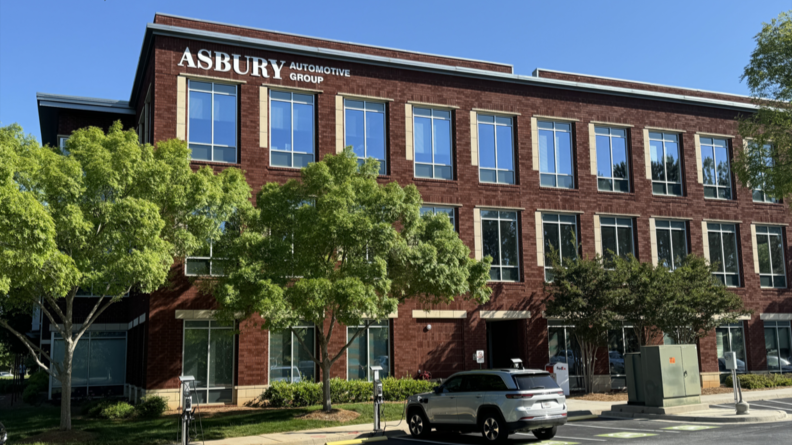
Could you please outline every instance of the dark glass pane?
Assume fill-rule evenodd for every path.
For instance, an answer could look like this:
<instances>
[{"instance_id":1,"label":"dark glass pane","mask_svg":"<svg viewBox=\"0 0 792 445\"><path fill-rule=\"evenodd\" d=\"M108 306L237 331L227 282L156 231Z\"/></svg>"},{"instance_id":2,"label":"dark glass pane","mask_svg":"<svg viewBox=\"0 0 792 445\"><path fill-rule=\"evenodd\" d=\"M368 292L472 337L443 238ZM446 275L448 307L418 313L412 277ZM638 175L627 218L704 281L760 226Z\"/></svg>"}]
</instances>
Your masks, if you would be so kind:
<instances>
[{"instance_id":1,"label":"dark glass pane","mask_svg":"<svg viewBox=\"0 0 792 445\"><path fill-rule=\"evenodd\" d=\"M497 126L497 156L498 168L502 170L514 170L513 148L512 135L512 128L504 126Z\"/></svg>"},{"instance_id":2,"label":"dark glass pane","mask_svg":"<svg viewBox=\"0 0 792 445\"><path fill-rule=\"evenodd\" d=\"M658 264L661 264L669 268L672 268L674 263L673 260L671 241L671 235L669 230L657 230L656 235L657 242Z\"/></svg>"},{"instance_id":3,"label":"dark glass pane","mask_svg":"<svg viewBox=\"0 0 792 445\"><path fill-rule=\"evenodd\" d=\"M514 173L510 171L498 171L498 182L504 184L514 184Z\"/></svg>"},{"instance_id":4,"label":"dark glass pane","mask_svg":"<svg viewBox=\"0 0 792 445\"><path fill-rule=\"evenodd\" d=\"M478 127L479 153L479 164L481 168L496 168L495 134L495 126L487 124L479 124Z\"/></svg>"},{"instance_id":5,"label":"dark glass pane","mask_svg":"<svg viewBox=\"0 0 792 445\"><path fill-rule=\"evenodd\" d=\"M500 265L500 245L498 233L498 221L484 220L482 224L483 256L491 256L493 259L492 265Z\"/></svg>"},{"instance_id":6,"label":"dark glass pane","mask_svg":"<svg viewBox=\"0 0 792 445\"><path fill-rule=\"evenodd\" d=\"M613 191L612 180L608 179L600 179L602 178L598 179L598 188L599 190L608 191Z\"/></svg>"},{"instance_id":7,"label":"dark glass pane","mask_svg":"<svg viewBox=\"0 0 792 445\"><path fill-rule=\"evenodd\" d=\"M724 264L726 272L738 272L738 263L736 241L736 233L723 233Z\"/></svg>"},{"instance_id":8,"label":"dark glass pane","mask_svg":"<svg viewBox=\"0 0 792 445\"><path fill-rule=\"evenodd\" d=\"M774 287L777 288L786 288L786 278L783 276L777 276L775 277L774 278Z\"/></svg>"},{"instance_id":9,"label":"dark glass pane","mask_svg":"<svg viewBox=\"0 0 792 445\"><path fill-rule=\"evenodd\" d=\"M480 181L483 182L488 182L495 183L497 179L497 175L495 170L487 169L481 169L480 172Z\"/></svg>"},{"instance_id":10,"label":"dark glass pane","mask_svg":"<svg viewBox=\"0 0 792 445\"><path fill-rule=\"evenodd\" d=\"M667 178L668 182L681 182L680 169L680 161L678 147L675 142L665 142L666 153L665 162Z\"/></svg>"},{"instance_id":11,"label":"dark glass pane","mask_svg":"<svg viewBox=\"0 0 792 445\"><path fill-rule=\"evenodd\" d=\"M381 161L385 160L385 113L370 112L366 112L366 157L372 157Z\"/></svg>"},{"instance_id":12,"label":"dark glass pane","mask_svg":"<svg viewBox=\"0 0 792 445\"><path fill-rule=\"evenodd\" d=\"M500 268L498 267L491 267L490 272L490 279L496 281L500 281L500 276L501 278L500 272Z\"/></svg>"},{"instance_id":13,"label":"dark glass pane","mask_svg":"<svg viewBox=\"0 0 792 445\"><path fill-rule=\"evenodd\" d=\"M306 167L309 163L313 162L313 154L304 154L296 153L293 155L294 163L294 167L299 168Z\"/></svg>"},{"instance_id":14,"label":"dark glass pane","mask_svg":"<svg viewBox=\"0 0 792 445\"><path fill-rule=\"evenodd\" d=\"M236 147L214 147L214 161L221 162L236 163L237 153Z\"/></svg>"},{"instance_id":15,"label":"dark glass pane","mask_svg":"<svg viewBox=\"0 0 792 445\"><path fill-rule=\"evenodd\" d=\"M449 180L453 179L452 176L452 167L436 166L434 168L435 178L438 179L445 179Z\"/></svg>"},{"instance_id":16,"label":"dark glass pane","mask_svg":"<svg viewBox=\"0 0 792 445\"><path fill-rule=\"evenodd\" d=\"M679 265L681 259L687 256L686 235L685 231L678 230L674 230L671 235L672 241L673 258L675 267Z\"/></svg>"},{"instance_id":17,"label":"dark glass pane","mask_svg":"<svg viewBox=\"0 0 792 445\"><path fill-rule=\"evenodd\" d=\"M517 221L500 221L501 239L501 247L502 265L517 266L517 241L518 237L517 232Z\"/></svg>"},{"instance_id":18,"label":"dark glass pane","mask_svg":"<svg viewBox=\"0 0 792 445\"><path fill-rule=\"evenodd\" d=\"M764 193L760 190L754 190L753 193L753 201L760 202L764 202Z\"/></svg>"},{"instance_id":19,"label":"dark glass pane","mask_svg":"<svg viewBox=\"0 0 792 445\"><path fill-rule=\"evenodd\" d=\"M770 249L772 261L772 272L775 274L784 274L784 262L782 240L782 236L770 236Z\"/></svg>"},{"instance_id":20,"label":"dark glass pane","mask_svg":"<svg viewBox=\"0 0 792 445\"><path fill-rule=\"evenodd\" d=\"M540 177L540 182L541 186L551 187L555 187L556 186L556 182L555 178L557 178L553 175L541 174Z\"/></svg>"},{"instance_id":21,"label":"dark glass pane","mask_svg":"<svg viewBox=\"0 0 792 445\"><path fill-rule=\"evenodd\" d=\"M208 145L190 144L189 147L191 151L191 158L195 160L211 160L211 147Z\"/></svg>"},{"instance_id":22,"label":"dark glass pane","mask_svg":"<svg viewBox=\"0 0 792 445\"><path fill-rule=\"evenodd\" d=\"M652 186L652 190L654 194L665 195L666 193L666 188L665 184L661 183L653 183Z\"/></svg>"},{"instance_id":23,"label":"dark glass pane","mask_svg":"<svg viewBox=\"0 0 792 445\"><path fill-rule=\"evenodd\" d=\"M668 194L670 195L681 196L682 194L682 188L681 184L669 184L668 187Z\"/></svg>"},{"instance_id":24,"label":"dark glass pane","mask_svg":"<svg viewBox=\"0 0 792 445\"><path fill-rule=\"evenodd\" d=\"M548 264L551 252L555 251L555 254L560 257L561 253L559 235L559 225L555 223L543 223L544 233L543 235L544 239L544 252L548 259Z\"/></svg>"},{"instance_id":25,"label":"dark glass pane","mask_svg":"<svg viewBox=\"0 0 792 445\"><path fill-rule=\"evenodd\" d=\"M573 177L571 176L559 176L558 179L558 187L563 188L569 188L569 189L573 188L574 184Z\"/></svg>"},{"instance_id":26,"label":"dark glass pane","mask_svg":"<svg viewBox=\"0 0 792 445\"><path fill-rule=\"evenodd\" d=\"M205 388L207 384L207 367L209 340L209 329L185 329L183 375L190 375L195 377L197 388Z\"/></svg>"},{"instance_id":27,"label":"dark glass pane","mask_svg":"<svg viewBox=\"0 0 792 445\"><path fill-rule=\"evenodd\" d=\"M728 286L733 287L737 287L739 284L739 280L737 275L735 274L730 274L725 276L725 284Z\"/></svg>"},{"instance_id":28,"label":"dark glass pane","mask_svg":"<svg viewBox=\"0 0 792 445\"><path fill-rule=\"evenodd\" d=\"M561 227L561 248L562 260L567 261L576 258L577 254L577 249L575 235L575 225L563 224Z\"/></svg>"},{"instance_id":29,"label":"dark glass pane","mask_svg":"<svg viewBox=\"0 0 792 445\"><path fill-rule=\"evenodd\" d=\"M272 164L273 166L286 167L292 167L292 162L291 160L292 156L290 153L278 152L273 151L271 154Z\"/></svg>"},{"instance_id":30,"label":"dark glass pane","mask_svg":"<svg viewBox=\"0 0 792 445\"><path fill-rule=\"evenodd\" d=\"M717 196L716 190L715 187L709 187L705 186L704 189L704 194L705 198L716 198Z\"/></svg>"},{"instance_id":31,"label":"dark glass pane","mask_svg":"<svg viewBox=\"0 0 792 445\"><path fill-rule=\"evenodd\" d=\"M613 255L618 253L618 249L616 239L616 227L601 227L602 237L602 249L604 258L609 259Z\"/></svg>"},{"instance_id":32,"label":"dark glass pane","mask_svg":"<svg viewBox=\"0 0 792 445\"><path fill-rule=\"evenodd\" d=\"M760 276L760 283L761 287L773 287L773 281L771 276L767 275L764 275Z\"/></svg>"},{"instance_id":33,"label":"dark glass pane","mask_svg":"<svg viewBox=\"0 0 792 445\"><path fill-rule=\"evenodd\" d=\"M516 268L508 268L504 267L503 269L502 267L502 276L501 280L504 281L518 281L519 275L518 269Z\"/></svg>"},{"instance_id":34,"label":"dark glass pane","mask_svg":"<svg viewBox=\"0 0 792 445\"><path fill-rule=\"evenodd\" d=\"M614 180L615 191L623 192L625 193L629 192L629 182L626 180Z\"/></svg>"},{"instance_id":35,"label":"dark glass pane","mask_svg":"<svg viewBox=\"0 0 792 445\"><path fill-rule=\"evenodd\" d=\"M271 149L273 150L292 151L292 142L291 105L289 102L271 101L270 111Z\"/></svg>"},{"instance_id":36,"label":"dark glass pane","mask_svg":"<svg viewBox=\"0 0 792 445\"><path fill-rule=\"evenodd\" d=\"M209 260L186 259L186 275L208 275L210 271L209 270Z\"/></svg>"},{"instance_id":37,"label":"dark glass pane","mask_svg":"<svg viewBox=\"0 0 792 445\"><path fill-rule=\"evenodd\" d=\"M433 168L431 165L423 164L415 164L415 173L416 177L433 178Z\"/></svg>"},{"instance_id":38,"label":"dark glass pane","mask_svg":"<svg viewBox=\"0 0 792 445\"><path fill-rule=\"evenodd\" d=\"M625 257L629 254L634 254L633 245L632 228L618 227L618 252L620 257Z\"/></svg>"},{"instance_id":39,"label":"dark glass pane","mask_svg":"<svg viewBox=\"0 0 792 445\"><path fill-rule=\"evenodd\" d=\"M365 137L364 114L363 110L357 110L347 109L345 115L345 146L351 146L355 154L359 157L365 157Z\"/></svg>"},{"instance_id":40,"label":"dark glass pane","mask_svg":"<svg viewBox=\"0 0 792 445\"><path fill-rule=\"evenodd\" d=\"M435 151L434 161L436 164L447 165L451 166L451 132L450 121L446 120L439 120L435 119L433 122L434 126L434 153Z\"/></svg>"},{"instance_id":41,"label":"dark glass pane","mask_svg":"<svg viewBox=\"0 0 792 445\"><path fill-rule=\"evenodd\" d=\"M731 199L731 190L728 188L719 187L721 188L718 188L718 198L723 199Z\"/></svg>"},{"instance_id":42,"label":"dark glass pane","mask_svg":"<svg viewBox=\"0 0 792 445\"><path fill-rule=\"evenodd\" d=\"M420 117L416 117L414 120L415 161L422 163L432 163L432 134L431 119Z\"/></svg>"},{"instance_id":43,"label":"dark glass pane","mask_svg":"<svg viewBox=\"0 0 792 445\"><path fill-rule=\"evenodd\" d=\"M710 256L709 256L711 264L717 264L717 271L724 271L724 263L721 242L721 238L720 233L708 231L707 235L710 253L709 251Z\"/></svg>"},{"instance_id":44,"label":"dark glass pane","mask_svg":"<svg viewBox=\"0 0 792 445\"><path fill-rule=\"evenodd\" d=\"M759 261L759 265L760 273L767 274L771 273L771 268L770 253L768 235L764 234L757 234L756 238L757 242L757 250Z\"/></svg>"}]
</instances>

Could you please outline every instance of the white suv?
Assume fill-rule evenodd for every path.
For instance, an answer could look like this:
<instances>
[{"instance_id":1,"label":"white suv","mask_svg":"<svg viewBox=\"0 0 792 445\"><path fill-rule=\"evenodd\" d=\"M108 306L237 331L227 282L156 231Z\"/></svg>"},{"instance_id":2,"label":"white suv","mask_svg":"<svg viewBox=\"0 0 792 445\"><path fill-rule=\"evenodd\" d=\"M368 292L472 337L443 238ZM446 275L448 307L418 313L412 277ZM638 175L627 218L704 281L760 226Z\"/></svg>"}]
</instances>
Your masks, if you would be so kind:
<instances>
[{"instance_id":1,"label":"white suv","mask_svg":"<svg viewBox=\"0 0 792 445\"><path fill-rule=\"evenodd\" d=\"M504 442L511 433L518 431L531 431L539 440L546 440L555 436L558 426L567 423L567 410L564 394L550 374L544 371L521 369L467 371L454 374L432 392L410 396L406 408L410 433L416 437L426 437L433 428L441 432L467 432L480 431L487 442Z\"/></svg>"}]
</instances>

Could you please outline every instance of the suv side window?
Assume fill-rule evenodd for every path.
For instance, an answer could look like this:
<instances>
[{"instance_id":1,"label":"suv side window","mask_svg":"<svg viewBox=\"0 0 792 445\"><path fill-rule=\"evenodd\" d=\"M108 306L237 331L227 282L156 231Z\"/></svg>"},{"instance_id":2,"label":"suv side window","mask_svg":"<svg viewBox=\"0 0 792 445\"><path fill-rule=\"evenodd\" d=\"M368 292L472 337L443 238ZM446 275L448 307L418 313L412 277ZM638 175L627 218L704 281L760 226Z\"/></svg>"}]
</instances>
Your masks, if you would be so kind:
<instances>
[{"instance_id":1,"label":"suv side window","mask_svg":"<svg viewBox=\"0 0 792 445\"><path fill-rule=\"evenodd\" d=\"M462 387L463 381L462 377L456 377L449 380L443 384L443 392L448 393L460 392L464 390Z\"/></svg>"},{"instance_id":2,"label":"suv side window","mask_svg":"<svg viewBox=\"0 0 792 445\"><path fill-rule=\"evenodd\" d=\"M494 375L481 375L482 381L482 391L503 391L508 390L508 388L503 380L500 376Z\"/></svg>"}]
</instances>

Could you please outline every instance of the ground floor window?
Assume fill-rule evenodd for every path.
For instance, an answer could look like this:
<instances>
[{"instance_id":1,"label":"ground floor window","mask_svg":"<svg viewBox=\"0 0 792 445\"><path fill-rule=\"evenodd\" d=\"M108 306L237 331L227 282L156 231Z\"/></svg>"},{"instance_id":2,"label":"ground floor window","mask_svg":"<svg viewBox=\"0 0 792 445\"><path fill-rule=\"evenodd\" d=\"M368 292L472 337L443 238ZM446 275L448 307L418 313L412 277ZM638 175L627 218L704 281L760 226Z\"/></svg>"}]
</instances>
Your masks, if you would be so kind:
<instances>
[{"instance_id":1,"label":"ground floor window","mask_svg":"<svg viewBox=\"0 0 792 445\"><path fill-rule=\"evenodd\" d=\"M347 342L358 332L363 330L347 349L347 380L364 380L371 381L374 373L370 371L371 366L381 366L380 379L390 375L390 353L389 322L387 321L376 322L368 326L347 327Z\"/></svg>"},{"instance_id":2,"label":"ground floor window","mask_svg":"<svg viewBox=\"0 0 792 445\"><path fill-rule=\"evenodd\" d=\"M790 326L790 321L764 321L764 329L767 358L767 369L772 372L780 372L787 373L792 372L792 336Z\"/></svg>"},{"instance_id":3,"label":"ground floor window","mask_svg":"<svg viewBox=\"0 0 792 445\"><path fill-rule=\"evenodd\" d=\"M316 380L315 365L311 359L310 355L300 343L297 336L302 340L305 345L311 352L315 354L315 334L314 327L306 323L293 327L294 333L290 330L270 331L269 360L270 371L269 376L270 383L277 381L295 382Z\"/></svg>"},{"instance_id":4,"label":"ground floor window","mask_svg":"<svg viewBox=\"0 0 792 445\"><path fill-rule=\"evenodd\" d=\"M121 395L125 384L127 333L123 331L87 331L78 342L72 359L72 397L82 397L112 395ZM64 341L58 333L52 333L52 357L55 362L62 362L64 355ZM51 394L58 395L61 391L60 381L51 376Z\"/></svg>"},{"instance_id":5,"label":"ground floor window","mask_svg":"<svg viewBox=\"0 0 792 445\"><path fill-rule=\"evenodd\" d=\"M209 320L193 321L184 321L183 375L191 375L195 377L196 393L199 403L223 403L232 401L233 376L234 364L234 338L233 323L224 323Z\"/></svg>"},{"instance_id":6,"label":"ground floor window","mask_svg":"<svg viewBox=\"0 0 792 445\"><path fill-rule=\"evenodd\" d=\"M552 366L558 363L566 363L569 368L570 390L579 390L583 389L583 380L582 365L580 349L572 332L574 326L566 324L564 321L552 320L548 320L548 329L549 362Z\"/></svg>"},{"instance_id":7,"label":"ground floor window","mask_svg":"<svg viewBox=\"0 0 792 445\"><path fill-rule=\"evenodd\" d=\"M730 375L731 371L726 369L725 352L735 352L737 360L737 372L742 373L746 372L746 355L744 337L744 331L742 322L721 326L716 329L716 335L717 351L719 372L723 373L720 380L725 381L726 376Z\"/></svg>"},{"instance_id":8,"label":"ground floor window","mask_svg":"<svg viewBox=\"0 0 792 445\"><path fill-rule=\"evenodd\" d=\"M614 389L626 387L626 366L625 353L631 353L640 352L640 344L632 325L624 323L608 331L608 344L609 370L611 377L611 387Z\"/></svg>"}]
</instances>

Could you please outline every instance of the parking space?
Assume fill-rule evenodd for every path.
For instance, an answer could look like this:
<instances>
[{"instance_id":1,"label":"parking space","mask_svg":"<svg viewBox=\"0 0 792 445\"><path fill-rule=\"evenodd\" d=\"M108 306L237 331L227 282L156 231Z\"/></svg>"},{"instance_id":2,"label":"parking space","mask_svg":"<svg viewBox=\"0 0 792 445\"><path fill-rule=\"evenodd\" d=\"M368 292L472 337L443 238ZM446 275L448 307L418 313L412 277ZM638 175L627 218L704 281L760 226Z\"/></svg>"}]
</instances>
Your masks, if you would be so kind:
<instances>
[{"instance_id":1,"label":"parking space","mask_svg":"<svg viewBox=\"0 0 792 445\"><path fill-rule=\"evenodd\" d=\"M713 444L722 445L728 443L740 444L755 443L789 443L789 433L792 421L758 424L711 424L640 419L611 419L600 418L570 422L559 428L555 438L547 441L539 441L530 433L517 433L509 436L508 444L578 445L623 444L644 443L648 445ZM485 443L480 434L468 434L434 433L426 440L415 439L409 436L391 438L389 442L401 445L431 444L436 445L477 445ZM757 409L771 409L784 410L792 417L792 399L778 399L769 401L749 402Z\"/></svg>"}]
</instances>

